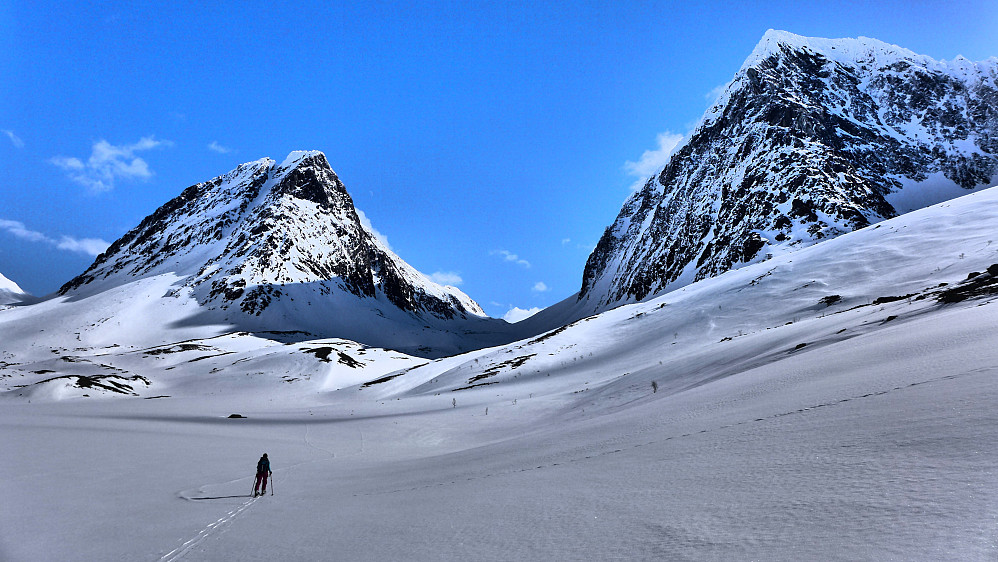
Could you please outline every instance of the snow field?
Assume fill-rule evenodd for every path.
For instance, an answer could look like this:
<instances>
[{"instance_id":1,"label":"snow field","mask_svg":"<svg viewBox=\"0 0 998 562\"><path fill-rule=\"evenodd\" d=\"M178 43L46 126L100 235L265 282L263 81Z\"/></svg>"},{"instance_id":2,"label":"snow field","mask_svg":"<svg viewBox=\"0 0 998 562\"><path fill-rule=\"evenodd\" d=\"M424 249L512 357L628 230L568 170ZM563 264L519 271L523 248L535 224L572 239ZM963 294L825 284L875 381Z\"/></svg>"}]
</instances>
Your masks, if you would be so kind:
<instances>
[{"instance_id":1,"label":"snow field","mask_svg":"<svg viewBox=\"0 0 998 562\"><path fill-rule=\"evenodd\" d=\"M351 417L342 411L347 402L257 415L241 420L185 415L175 409L205 411L219 400L78 402L4 409L0 419L12 494L19 516L5 518L4 555L16 560L159 559L195 540L178 560L330 559L484 560L525 559L825 559L988 560L995 554L997 415L991 406L998 395L998 351L980 351L998 322L993 305L955 308L941 318L921 317L906 323L906 337L882 331L835 343L680 392L650 393L625 408L586 404L576 395L492 404L488 417L476 407L428 409L430 397L415 397L421 412L401 400L368 406L372 413ZM274 459L276 494L247 504L254 461L264 450ZM99 463L81 478L76 466Z\"/></svg>"},{"instance_id":2,"label":"snow field","mask_svg":"<svg viewBox=\"0 0 998 562\"><path fill-rule=\"evenodd\" d=\"M348 342L327 340L289 345L246 334L217 336L145 351L125 340L78 353L152 380L138 397L96 400L75 394L60 400L27 400L8 390L0 410L0 465L9 486L0 514L0 558L15 560L510 560L735 560L991 560L998 556L998 414L993 406L998 396L998 306L992 293L945 305L938 294L998 262L998 247L991 239L998 216L998 190L987 190L893 220L513 344L429 362ZM47 361L53 344L72 352L53 327L61 309L86 318L81 309L42 304L3 312L35 330L3 343L3 361ZM249 499L255 461L269 452L275 474L275 496ZM364 368L324 362L306 349L326 347L364 362ZM284 382L285 370L299 374L301 381Z\"/></svg>"}]
</instances>

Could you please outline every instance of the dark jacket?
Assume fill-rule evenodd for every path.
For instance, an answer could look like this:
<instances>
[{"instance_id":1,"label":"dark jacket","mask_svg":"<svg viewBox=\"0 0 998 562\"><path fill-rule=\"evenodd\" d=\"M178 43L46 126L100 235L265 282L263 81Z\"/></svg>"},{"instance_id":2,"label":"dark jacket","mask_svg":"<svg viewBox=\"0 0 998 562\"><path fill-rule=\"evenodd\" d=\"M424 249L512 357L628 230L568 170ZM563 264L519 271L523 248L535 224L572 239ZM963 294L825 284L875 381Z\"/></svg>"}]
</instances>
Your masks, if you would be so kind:
<instances>
[{"instance_id":1,"label":"dark jacket","mask_svg":"<svg viewBox=\"0 0 998 562\"><path fill-rule=\"evenodd\" d=\"M265 457L260 457L262 458L258 461L257 468L257 474L265 473L263 474L270 473L270 466L269 459Z\"/></svg>"}]
</instances>

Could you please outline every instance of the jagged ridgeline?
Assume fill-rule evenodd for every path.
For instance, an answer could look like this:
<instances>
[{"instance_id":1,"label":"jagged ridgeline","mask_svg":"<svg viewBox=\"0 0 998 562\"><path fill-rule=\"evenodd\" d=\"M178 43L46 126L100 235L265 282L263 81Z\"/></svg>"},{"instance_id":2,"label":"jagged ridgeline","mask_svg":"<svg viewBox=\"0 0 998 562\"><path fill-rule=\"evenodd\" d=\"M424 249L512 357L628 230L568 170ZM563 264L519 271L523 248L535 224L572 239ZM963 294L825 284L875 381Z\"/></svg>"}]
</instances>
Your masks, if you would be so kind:
<instances>
[{"instance_id":1,"label":"jagged ridgeline","mask_svg":"<svg viewBox=\"0 0 998 562\"><path fill-rule=\"evenodd\" d=\"M687 139L676 150L667 165L626 201L615 222L608 227L586 265L579 299L589 311L599 311L699 280L959 195L977 187L995 185L998 172L998 58L976 63L963 58L941 62L874 39L816 39L770 30Z\"/></svg>"}]
</instances>

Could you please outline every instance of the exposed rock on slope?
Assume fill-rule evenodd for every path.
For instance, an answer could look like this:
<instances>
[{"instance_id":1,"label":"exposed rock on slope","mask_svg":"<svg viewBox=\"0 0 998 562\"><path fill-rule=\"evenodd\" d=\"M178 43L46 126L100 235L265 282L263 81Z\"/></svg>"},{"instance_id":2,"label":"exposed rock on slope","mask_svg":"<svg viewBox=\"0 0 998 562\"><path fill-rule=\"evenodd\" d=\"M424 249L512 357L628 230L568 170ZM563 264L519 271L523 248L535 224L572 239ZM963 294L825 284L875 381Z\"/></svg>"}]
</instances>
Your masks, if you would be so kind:
<instances>
[{"instance_id":1,"label":"exposed rock on slope","mask_svg":"<svg viewBox=\"0 0 998 562\"><path fill-rule=\"evenodd\" d=\"M192 323L224 322L248 330L301 330L311 336L342 337L411 349L434 346L433 337L414 335L411 331L461 331L460 322L505 324L485 317L479 305L456 288L438 285L404 262L363 227L347 191L321 152L293 152L281 165L268 158L244 164L227 174L187 188L110 246L88 270L62 287L60 294L82 298L147 277L169 274L179 277L167 297L194 297L200 305L202 318L184 321ZM374 326L378 318L407 326L410 334L395 342L385 329ZM458 350L465 344L452 343Z\"/></svg>"},{"instance_id":2,"label":"exposed rock on slope","mask_svg":"<svg viewBox=\"0 0 998 562\"><path fill-rule=\"evenodd\" d=\"M975 187L993 185L998 174L998 58L976 63L961 58L942 62L872 39L816 39L770 30L687 140L677 148L666 167L627 200L613 225L608 227L586 265L579 300L586 312L601 311L707 277L962 194Z\"/></svg>"}]
</instances>

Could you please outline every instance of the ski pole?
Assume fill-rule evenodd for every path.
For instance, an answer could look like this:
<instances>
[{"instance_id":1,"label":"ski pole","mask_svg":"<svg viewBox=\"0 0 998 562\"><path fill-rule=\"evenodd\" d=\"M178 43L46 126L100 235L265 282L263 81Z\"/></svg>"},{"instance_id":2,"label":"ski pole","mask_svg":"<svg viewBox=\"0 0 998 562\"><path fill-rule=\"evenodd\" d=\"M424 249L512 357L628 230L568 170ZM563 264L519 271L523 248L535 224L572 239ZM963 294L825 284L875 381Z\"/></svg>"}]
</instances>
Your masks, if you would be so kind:
<instances>
[{"instance_id":1,"label":"ski pole","mask_svg":"<svg viewBox=\"0 0 998 562\"><path fill-rule=\"evenodd\" d=\"M272 496L274 495L275 486L274 485L274 481L273 474L271 471L270 476L270 480Z\"/></svg>"}]
</instances>

